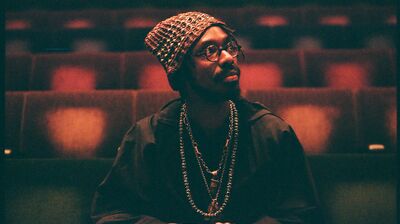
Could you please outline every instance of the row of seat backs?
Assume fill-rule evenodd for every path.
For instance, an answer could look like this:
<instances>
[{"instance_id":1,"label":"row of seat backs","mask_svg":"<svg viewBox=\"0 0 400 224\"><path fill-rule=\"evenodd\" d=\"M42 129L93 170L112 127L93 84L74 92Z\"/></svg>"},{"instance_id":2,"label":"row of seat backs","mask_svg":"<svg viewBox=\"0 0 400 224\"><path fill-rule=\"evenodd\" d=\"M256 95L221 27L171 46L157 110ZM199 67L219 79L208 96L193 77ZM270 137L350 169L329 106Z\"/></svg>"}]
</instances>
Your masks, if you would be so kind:
<instances>
[{"instance_id":1,"label":"row of seat backs","mask_svg":"<svg viewBox=\"0 0 400 224\"><path fill-rule=\"evenodd\" d=\"M56 157L77 158L114 157L124 134L130 126L140 119L155 112L168 101L179 96L177 92L145 90L133 91L121 90L107 91L77 92L70 93L45 91L37 92L6 92L6 99L5 124L6 130L6 147L5 154L10 157L25 158ZM376 151L383 152L396 152L396 134L397 130L396 103L396 88L372 88L355 91L332 89L310 89L306 88L286 89L280 89L244 91L242 95L250 100L262 103L293 126L306 152L310 154L343 152L347 153Z\"/></svg>"},{"instance_id":2,"label":"row of seat backs","mask_svg":"<svg viewBox=\"0 0 400 224\"><path fill-rule=\"evenodd\" d=\"M216 9L208 8L188 9L184 11L204 11L221 18L237 30L235 34L241 41L242 45L250 49L336 49L347 48L352 49L367 48L392 49L396 47L395 28L397 21L394 7L338 7L328 8L314 7L284 8L242 7L240 8ZM107 52L144 50L143 40L152 27L158 22L183 10L181 9L166 9L149 8L145 9L111 10L53 11L34 10L21 12L6 12L6 54L13 54L23 52L39 53L50 52Z\"/></svg>"},{"instance_id":3,"label":"row of seat backs","mask_svg":"<svg viewBox=\"0 0 400 224\"><path fill-rule=\"evenodd\" d=\"M6 30L49 30L72 29L88 29L92 28L113 29L152 28L160 21L177 14L181 12L192 11L202 11L221 19L237 29L246 28L253 26L264 26L268 27L285 26L369 26L373 25L378 26L395 26L397 23L395 7L364 6L340 7L329 7L307 6L305 7L269 8L261 7L244 7L222 8L189 8L184 9L156 8L120 9L119 10L97 9L86 10L64 11L31 10L18 12L6 12L5 17Z\"/></svg>"},{"instance_id":4,"label":"row of seat backs","mask_svg":"<svg viewBox=\"0 0 400 224\"><path fill-rule=\"evenodd\" d=\"M304 86L313 87L356 88L374 86L382 87L389 86L395 86L396 62L395 52L390 50L321 50L313 51L291 50L253 50L244 52L246 58L239 58L239 62L242 73L241 80L241 86L245 89L262 89L274 87L300 87ZM68 54L30 54L10 55L6 57L6 67L5 82L6 90L12 91L41 90L55 90L66 91L104 89L170 89L165 71L155 57L148 52L141 51L128 53Z\"/></svg>"},{"instance_id":5,"label":"row of seat backs","mask_svg":"<svg viewBox=\"0 0 400 224\"><path fill-rule=\"evenodd\" d=\"M396 49L396 31L395 27L342 27L333 26L319 27L295 27L289 26L267 27L264 26L260 27L249 27L241 29L236 29L235 36L246 49ZM126 30L110 29L99 29L72 29L52 31L45 31L17 30L7 31L5 41L5 51L7 55L21 53L51 53L74 52L124 52L146 50L143 41L151 28L138 28Z\"/></svg>"},{"instance_id":6,"label":"row of seat backs","mask_svg":"<svg viewBox=\"0 0 400 224\"><path fill-rule=\"evenodd\" d=\"M90 207L96 187L106 175L112 164L112 159L80 160L48 159L6 159L3 166L4 174L4 219L6 224L31 224L54 223L67 224L90 223ZM316 155L308 156L309 163L312 171L321 203L321 208L327 224L342 224L346 223L359 224L396 223L396 154L375 155L361 154L331 154L329 155Z\"/></svg>"}]
</instances>

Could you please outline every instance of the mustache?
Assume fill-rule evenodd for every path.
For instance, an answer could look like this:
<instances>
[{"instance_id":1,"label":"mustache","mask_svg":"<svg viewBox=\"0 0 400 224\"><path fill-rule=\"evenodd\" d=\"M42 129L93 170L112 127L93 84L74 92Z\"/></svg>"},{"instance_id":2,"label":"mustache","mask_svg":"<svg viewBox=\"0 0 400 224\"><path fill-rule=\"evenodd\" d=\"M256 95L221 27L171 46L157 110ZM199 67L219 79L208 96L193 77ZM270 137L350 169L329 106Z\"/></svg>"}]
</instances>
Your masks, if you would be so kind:
<instances>
[{"instance_id":1,"label":"mustache","mask_svg":"<svg viewBox=\"0 0 400 224\"><path fill-rule=\"evenodd\" d=\"M227 77L231 75L238 75L239 79L240 78L240 74L241 72L238 66L234 65L232 65L230 69L226 69L222 70L219 74L215 76L214 80L217 81L221 81Z\"/></svg>"}]
</instances>

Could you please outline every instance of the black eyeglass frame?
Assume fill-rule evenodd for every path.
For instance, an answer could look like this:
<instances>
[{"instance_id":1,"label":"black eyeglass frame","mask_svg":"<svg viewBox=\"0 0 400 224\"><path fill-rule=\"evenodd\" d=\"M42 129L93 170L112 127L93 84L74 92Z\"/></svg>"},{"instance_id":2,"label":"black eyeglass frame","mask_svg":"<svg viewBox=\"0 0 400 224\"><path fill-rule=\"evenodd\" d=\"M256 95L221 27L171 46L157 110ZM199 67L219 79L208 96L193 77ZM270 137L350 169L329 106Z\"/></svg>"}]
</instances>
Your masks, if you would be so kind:
<instances>
[{"instance_id":1,"label":"black eyeglass frame","mask_svg":"<svg viewBox=\"0 0 400 224\"><path fill-rule=\"evenodd\" d=\"M214 44L209 45L201 51L193 55L196 56L204 56L208 61L213 62L217 62L219 59L221 55L222 50L224 50L226 51L234 58L238 57L239 53L240 53L244 56L242 49L242 47L238 44L236 40L232 40L225 44L225 47L220 46L218 47ZM217 56L215 60L212 60L207 56L206 51L208 47L213 46L217 47L218 53L217 51L218 58ZM234 43L237 47L237 51L235 55L233 55L227 50L228 46L230 43Z\"/></svg>"}]
</instances>

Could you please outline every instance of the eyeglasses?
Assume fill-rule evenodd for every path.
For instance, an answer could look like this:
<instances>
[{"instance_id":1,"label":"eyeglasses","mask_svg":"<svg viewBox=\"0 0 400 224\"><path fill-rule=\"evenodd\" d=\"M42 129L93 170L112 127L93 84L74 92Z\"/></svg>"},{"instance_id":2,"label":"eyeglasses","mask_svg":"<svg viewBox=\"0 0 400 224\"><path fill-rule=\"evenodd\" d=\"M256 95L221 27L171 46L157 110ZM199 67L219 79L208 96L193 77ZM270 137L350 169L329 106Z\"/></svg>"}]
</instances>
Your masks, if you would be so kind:
<instances>
[{"instance_id":1,"label":"eyeglasses","mask_svg":"<svg viewBox=\"0 0 400 224\"><path fill-rule=\"evenodd\" d=\"M225 47L217 47L217 46L213 44L208 46L203 50L196 54L194 55L197 56L205 56L207 60L211 61L212 62L217 62L221 54L222 50L226 50L233 58L237 57L241 49L241 46L236 43L236 41L231 41L227 43Z\"/></svg>"}]
</instances>

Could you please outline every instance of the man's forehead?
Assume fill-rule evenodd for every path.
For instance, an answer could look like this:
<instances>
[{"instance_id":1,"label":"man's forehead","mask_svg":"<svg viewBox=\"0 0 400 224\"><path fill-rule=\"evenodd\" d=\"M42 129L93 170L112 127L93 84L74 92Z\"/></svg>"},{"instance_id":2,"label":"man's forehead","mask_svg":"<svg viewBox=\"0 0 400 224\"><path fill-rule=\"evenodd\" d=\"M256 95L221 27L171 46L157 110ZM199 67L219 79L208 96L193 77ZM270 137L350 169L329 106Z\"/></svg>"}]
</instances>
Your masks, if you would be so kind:
<instances>
[{"instance_id":1,"label":"man's forehead","mask_svg":"<svg viewBox=\"0 0 400 224\"><path fill-rule=\"evenodd\" d=\"M229 36L227 32L220 27L218 26L210 26L212 27L208 28L200 38L196 45L201 45L204 43L213 42L217 42L226 40Z\"/></svg>"}]
</instances>

